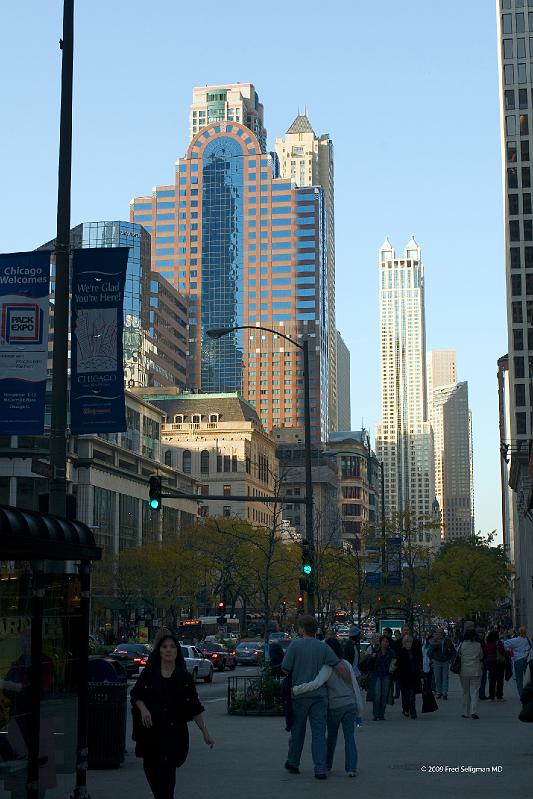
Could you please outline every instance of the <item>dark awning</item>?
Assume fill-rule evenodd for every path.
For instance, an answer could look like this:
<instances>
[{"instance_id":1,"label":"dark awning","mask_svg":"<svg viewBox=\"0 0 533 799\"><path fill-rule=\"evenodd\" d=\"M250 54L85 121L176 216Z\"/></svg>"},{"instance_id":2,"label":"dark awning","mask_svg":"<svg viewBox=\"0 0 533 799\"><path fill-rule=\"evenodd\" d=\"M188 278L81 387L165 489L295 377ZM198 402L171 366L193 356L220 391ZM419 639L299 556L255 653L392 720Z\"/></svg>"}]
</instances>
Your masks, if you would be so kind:
<instances>
[{"instance_id":1,"label":"dark awning","mask_svg":"<svg viewBox=\"0 0 533 799\"><path fill-rule=\"evenodd\" d=\"M21 510L12 506L0 505L0 560L101 560L101 549L95 545L93 533L87 525L78 521L71 521L57 516L30 511Z\"/></svg>"}]
</instances>

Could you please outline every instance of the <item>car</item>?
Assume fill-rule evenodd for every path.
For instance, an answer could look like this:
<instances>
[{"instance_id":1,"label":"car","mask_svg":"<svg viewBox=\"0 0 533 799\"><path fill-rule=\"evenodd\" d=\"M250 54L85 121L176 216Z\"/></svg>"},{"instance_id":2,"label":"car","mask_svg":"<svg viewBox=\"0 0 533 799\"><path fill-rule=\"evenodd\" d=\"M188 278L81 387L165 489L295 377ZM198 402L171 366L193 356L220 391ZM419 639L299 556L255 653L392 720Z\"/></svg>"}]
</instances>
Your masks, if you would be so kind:
<instances>
[{"instance_id":1,"label":"car","mask_svg":"<svg viewBox=\"0 0 533 799\"><path fill-rule=\"evenodd\" d=\"M121 663L124 667L129 678L137 674L146 666L149 656L152 651L152 647L147 644L125 643L117 646L109 655L109 657Z\"/></svg>"},{"instance_id":2,"label":"car","mask_svg":"<svg viewBox=\"0 0 533 799\"><path fill-rule=\"evenodd\" d=\"M262 642L254 641L246 641L238 644L235 651L236 663L242 665L257 665L262 662L264 654L264 645Z\"/></svg>"},{"instance_id":3,"label":"car","mask_svg":"<svg viewBox=\"0 0 533 799\"><path fill-rule=\"evenodd\" d=\"M197 645L197 649L207 658L210 659L214 668L219 671L223 671L227 668L230 670L235 670L236 664L235 655L227 650L222 645L212 642L205 641Z\"/></svg>"},{"instance_id":4,"label":"car","mask_svg":"<svg viewBox=\"0 0 533 799\"><path fill-rule=\"evenodd\" d=\"M195 646L184 644L180 644L182 652L188 672L192 675L195 682L201 679L206 683L212 683L214 670L211 660L203 655Z\"/></svg>"},{"instance_id":5,"label":"car","mask_svg":"<svg viewBox=\"0 0 533 799\"><path fill-rule=\"evenodd\" d=\"M288 639L290 640L290 636L288 633L284 632L271 632L268 637L268 642L272 644L275 640L277 642L281 640Z\"/></svg>"}]
</instances>

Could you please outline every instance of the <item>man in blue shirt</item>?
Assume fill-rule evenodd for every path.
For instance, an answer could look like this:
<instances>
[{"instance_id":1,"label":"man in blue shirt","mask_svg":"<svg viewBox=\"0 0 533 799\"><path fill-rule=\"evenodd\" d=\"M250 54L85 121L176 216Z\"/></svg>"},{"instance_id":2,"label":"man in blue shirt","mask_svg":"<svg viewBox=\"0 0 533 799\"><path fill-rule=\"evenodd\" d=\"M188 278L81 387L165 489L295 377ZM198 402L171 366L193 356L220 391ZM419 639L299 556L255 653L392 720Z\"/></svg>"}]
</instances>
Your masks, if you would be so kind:
<instances>
[{"instance_id":1,"label":"man in blue shirt","mask_svg":"<svg viewBox=\"0 0 533 799\"><path fill-rule=\"evenodd\" d=\"M305 739L306 725L309 717L312 739L312 756L316 778L322 780L326 779L326 737L327 715L327 689L325 684L316 690L292 699L293 711L293 720L288 755L285 767L290 773L298 774L301 755ZM313 681L323 666L328 665L336 669L345 681L351 685L351 677L344 665L334 653L332 649L323 642L316 639L317 623L313 616L302 616L298 622L300 638L292 642L288 648L282 663L282 671L291 674L293 686Z\"/></svg>"}]
</instances>

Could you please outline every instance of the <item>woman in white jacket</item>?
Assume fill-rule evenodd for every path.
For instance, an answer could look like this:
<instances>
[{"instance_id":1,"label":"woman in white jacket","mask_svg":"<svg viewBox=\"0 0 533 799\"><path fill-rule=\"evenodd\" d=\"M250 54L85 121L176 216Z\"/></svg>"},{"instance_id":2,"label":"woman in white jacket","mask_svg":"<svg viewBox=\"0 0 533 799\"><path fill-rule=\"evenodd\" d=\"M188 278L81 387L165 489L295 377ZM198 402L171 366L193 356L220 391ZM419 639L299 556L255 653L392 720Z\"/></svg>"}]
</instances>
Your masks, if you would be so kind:
<instances>
[{"instance_id":1,"label":"woman in white jacket","mask_svg":"<svg viewBox=\"0 0 533 799\"><path fill-rule=\"evenodd\" d=\"M339 728L342 724L345 746L345 769L348 776L354 778L357 774L358 755L355 739L355 727L357 719L362 718L363 704L361 692L354 673L347 660L343 660L350 672L352 678L350 686L328 666L324 665L314 681L293 687L293 694L297 696L313 690L326 683L328 692L327 741L327 770L331 771ZM338 657L342 660L342 650L339 640L330 637L326 642Z\"/></svg>"}]
</instances>

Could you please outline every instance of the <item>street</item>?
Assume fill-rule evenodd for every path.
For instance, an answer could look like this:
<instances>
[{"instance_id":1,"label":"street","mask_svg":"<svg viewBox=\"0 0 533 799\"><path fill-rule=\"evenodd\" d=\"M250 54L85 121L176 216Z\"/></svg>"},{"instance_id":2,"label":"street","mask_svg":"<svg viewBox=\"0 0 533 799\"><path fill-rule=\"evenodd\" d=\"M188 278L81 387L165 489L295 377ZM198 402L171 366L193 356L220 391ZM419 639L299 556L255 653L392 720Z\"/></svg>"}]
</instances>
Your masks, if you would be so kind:
<instances>
[{"instance_id":1,"label":"street","mask_svg":"<svg viewBox=\"0 0 533 799\"><path fill-rule=\"evenodd\" d=\"M319 783L313 779L309 737L304 750L300 776L291 776L283 769L288 738L283 718L266 718L227 716L225 703L228 672L216 675L212 685L198 685L198 693L206 709L206 723L217 744L211 752L204 744L194 724L190 725L191 748L188 760L178 773L176 796L207 795L215 789L228 793L253 793L254 797L304 797L310 793L347 796L360 791L374 797L392 791L419 792L437 799L469 797L499 797L510 792L516 798L532 796L533 729L517 720L520 705L513 680L505 685L505 703L479 702L480 721L461 719L462 701L458 678L452 675L448 702L439 701L439 711L410 720L402 717L400 701L388 708L386 722L372 722L371 706L366 704L364 724L356 733L359 756L359 774L355 781L346 779L343 766L343 744L340 736L333 773L327 783ZM150 796L140 762L133 753L133 743L128 732L126 761L119 771L89 771L89 789L93 799L103 799L119 793L133 799ZM254 674L255 668L239 667L232 675Z\"/></svg>"}]
</instances>

